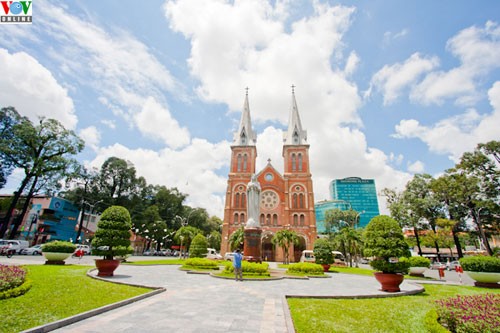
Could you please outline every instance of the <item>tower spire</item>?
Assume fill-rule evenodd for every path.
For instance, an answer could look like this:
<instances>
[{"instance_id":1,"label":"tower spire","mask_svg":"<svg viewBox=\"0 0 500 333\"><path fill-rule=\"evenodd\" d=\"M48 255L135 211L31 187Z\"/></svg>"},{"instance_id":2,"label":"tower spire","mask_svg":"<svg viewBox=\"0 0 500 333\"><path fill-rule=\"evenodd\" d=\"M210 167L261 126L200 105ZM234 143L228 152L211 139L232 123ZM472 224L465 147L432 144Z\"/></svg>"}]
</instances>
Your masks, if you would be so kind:
<instances>
[{"instance_id":1,"label":"tower spire","mask_svg":"<svg viewBox=\"0 0 500 333\"><path fill-rule=\"evenodd\" d=\"M284 133L284 145L296 145L307 144L307 131L303 130L302 127L294 92L295 86L296 85L292 85L292 101L291 105L289 118L288 129L286 133Z\"/></svg>"},{"instance_id":2,"label":"tower spire","mask_svg":"<svg viewBox=\"0 0 500 333\"><path fill-rule=\"evenodd\" d=\"M249 87L245 88L246 92L244 104L239 127L238 131L234 135L233 145L246 146L251 145L255 145L256 141L256 135L252 128L251 121L249 104L248 97L248 93Z\"/></svg>"}]
</instances>

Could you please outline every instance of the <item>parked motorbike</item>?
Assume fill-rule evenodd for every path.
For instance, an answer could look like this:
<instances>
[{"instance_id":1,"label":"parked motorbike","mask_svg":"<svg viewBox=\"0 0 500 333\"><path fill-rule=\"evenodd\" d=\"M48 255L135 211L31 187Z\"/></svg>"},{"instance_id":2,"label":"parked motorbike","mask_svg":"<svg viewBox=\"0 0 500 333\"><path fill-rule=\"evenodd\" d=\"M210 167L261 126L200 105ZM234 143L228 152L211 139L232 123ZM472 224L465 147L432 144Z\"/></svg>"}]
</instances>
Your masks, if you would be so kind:
<instances>
[{"instance_id":1,"label":"parked motorbike","mask_svg":"<svg viewBox=\"0 0 500 333\"><path fill-rule=\"evenodd\" d=\"M4 246L0 247L0 255L5 256L7 256L7 258L11 258L15 253L16 251L15 249L11 249L7 246Z\"/></svg>"}]
</instances>

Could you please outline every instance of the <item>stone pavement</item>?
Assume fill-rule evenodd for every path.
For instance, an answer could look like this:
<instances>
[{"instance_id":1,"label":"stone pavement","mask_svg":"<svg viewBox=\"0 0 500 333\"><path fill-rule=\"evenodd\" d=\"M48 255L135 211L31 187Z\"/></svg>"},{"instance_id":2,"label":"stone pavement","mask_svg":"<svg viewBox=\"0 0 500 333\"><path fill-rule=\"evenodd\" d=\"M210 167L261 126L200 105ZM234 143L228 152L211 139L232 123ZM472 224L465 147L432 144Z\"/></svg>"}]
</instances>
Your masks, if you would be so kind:
<instances>
[{"instance_id":1,"label":"stone pavement","mask_svg":"<svg viewBox=\"0 0 500 333\"><path fill-rule=\"evenodd\" d=\"M401 286L402 292L389 294L379 291L380 286L373 277L330 273L331 278L315 278L306 280L286 279L267 281L248 281L238 282L233 280L217 278L200 274L189 274L178 269L179 266L142 266L120 265L113 277L105 279L112 281L156 287L164 287L167 291L151 297L98 315L55 330L55 332L177 332L181 333L198 332L294 332L286 301L286 296L305 296L326 297L330 296L385 297L419 292L423 288L406 280Z\"/></svg>"}]
</instances>

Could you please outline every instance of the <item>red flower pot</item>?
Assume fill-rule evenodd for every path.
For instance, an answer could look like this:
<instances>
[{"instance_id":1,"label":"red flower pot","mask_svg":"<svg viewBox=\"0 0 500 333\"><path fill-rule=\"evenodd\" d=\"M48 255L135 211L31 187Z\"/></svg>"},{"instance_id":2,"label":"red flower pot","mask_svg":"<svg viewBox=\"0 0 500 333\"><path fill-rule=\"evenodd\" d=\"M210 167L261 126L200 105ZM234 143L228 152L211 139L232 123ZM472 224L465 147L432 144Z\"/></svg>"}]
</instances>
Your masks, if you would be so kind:
<instances>
[{"instance_id":1,"label":"red flower pot","mask_svg":"<svg viewBox=\"0 0 500 333\"><path fill-rule=\"evenodd\" d=\"M119 266L120 262L119 260L111 260L99 259L95 259L96 266L98 270L98 276L113 276L113 273L118 266Z\"/></svg>"},{"instance_id":2,"label":"red flower pot","mask_svg":"<svg viewBox=\"0 0 500 333\"><path fill-rule=\"evenodd\" d=\"M382 291L391 292L399 292L400 290L399 285L403 282L404 278L404 275L397 273L387 273L377 272L373 274L375 275L375 277L382 287L381 289Z\"/></svg>"},{"instance_id":3,"label":"red flower pot","mask_svg":"<svg viewBox=\"0 0 500 333\"><path fill-rule=\"evenodd\" d=\"M328 272L331 266L330 264L322 264L324 272Z\"/></svg>"}]
</instances>

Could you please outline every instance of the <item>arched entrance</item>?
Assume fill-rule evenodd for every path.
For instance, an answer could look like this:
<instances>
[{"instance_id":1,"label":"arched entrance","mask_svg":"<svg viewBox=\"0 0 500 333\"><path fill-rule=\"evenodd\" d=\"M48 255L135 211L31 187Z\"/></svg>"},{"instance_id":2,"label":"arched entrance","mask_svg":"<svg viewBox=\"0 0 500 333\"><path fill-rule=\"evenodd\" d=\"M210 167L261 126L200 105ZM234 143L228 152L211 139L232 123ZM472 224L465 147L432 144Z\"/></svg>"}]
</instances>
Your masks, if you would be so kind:
<instances>
[{"instance_id":1,"label":"arched entrance","mask_svg":"<svg viewBox=\"0 0 500 333\"><path fill-rule=\"evenodd\" d=\"M306 249L306 242L304 237L300 235L298 235L299 241L297 245L294 245L294 254L293 256L294 262L299 262L301 257L302 251Z\"/></svg>"},{"instance_id":2,"label":"arched entrance","mask_svg":"<svg viewBox=\"0 0 500 333\"><path fill-rule=\"evenodd\" d=\"M275 248L271 241L273 236L273 234L271 233L267 233L263 235L261 244L262 246L262 257L263 261L275 261Z\"/></svg>"}]
</instances>

